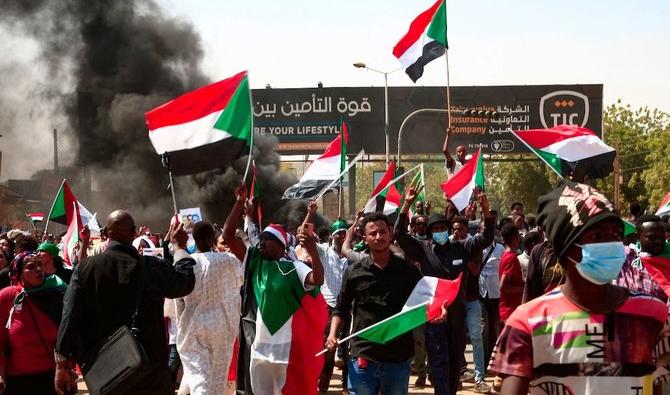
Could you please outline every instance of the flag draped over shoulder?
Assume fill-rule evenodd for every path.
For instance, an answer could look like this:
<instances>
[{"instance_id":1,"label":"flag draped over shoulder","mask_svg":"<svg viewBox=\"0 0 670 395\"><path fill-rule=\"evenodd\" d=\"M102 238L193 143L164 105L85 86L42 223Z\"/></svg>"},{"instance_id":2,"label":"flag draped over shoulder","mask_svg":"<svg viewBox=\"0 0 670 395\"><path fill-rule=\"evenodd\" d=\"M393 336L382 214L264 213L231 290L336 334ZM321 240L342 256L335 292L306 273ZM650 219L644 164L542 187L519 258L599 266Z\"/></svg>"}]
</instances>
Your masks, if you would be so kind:
<instances>
[{"instance_id":1,"label":"flag draped over shoulder","mask_svg":"<svg viewBox=\"0 0 670 395\"><path fill-rule=\"evenodd\" d=\"M565 177L575 173L582 173L593 179L605 177L613 171L613 164L616 153L615 149L607 145L592 130L572 125L560 125L547 129L533 129L525 131L512 132L557 173Z\"/></svg>"},{"instance_id":2,"label":"flag draped over shoulder","mask_svg":"<svg viewBox=\"0 0 670 395\"><path fill-rule=\"evenodd\" d=\"M293 262L284 260L272 261L262 258L257 249L251 247L248 252L248 259L250 278L249 284L253 287L252 296L257 307L255 313L256 329L252 339L248 375L254 393L271 393L280 388L283 395L296 394L315 393L318 376L323 366L323 357L315 358L314 354L323 346L323 333L327 320L327 307L318 287L310 291L305 291Z\"/></svg>"},{"instance_id":3,"label":"flag draped over shoulder","mask_svg":"<svg viewBox=\"0 0 670 395\"><path fill-rule=\"evenodd\" d=\"M443 55L448 47L447 39L446 0L438 0L432 7L422 13L413 20L408 31L393 48L393 54L400 62L405 69L408 76L415 82L422 76L424 70L424 66L431 61Z\"/></svg>"},{"instance_id":4,"label":"flag draped over shoulder","mask_svg":"<svg viewBox=\"0 0 670 395\"><path fill-rule=\"evenodd\" d=\"M459 211L465 209L470 202L477 187L484 191L484 180L483 157L480 147L473 155L471 159L452 176L445 182L441 184L441 188L451 200Z\"/></svg>"},{"instance_id":5,"label":"flag draped over shoulder","mask_svg":"<svg viewBox=\"0 0 670 395\"><path fill-rule=\"evenodd\" d=\"M400 312L363 330L358 336L373 342L384 344L409 331L425 323L441 316L443 306L446 302L448 306L454 301L460 286L461 276L460 273L457 279L451 280L425 276L418 282Z\"/></svg>"},{"instance_id":6,"label":"flag draped over shoulder","mask_svg":"<svg viewBox=\"0 0 670 395\"><path fill-rule=\"evenodd\" d=\"M393 214L400 206L402 196L394 184L390 182L394 180L396 167L394 161L391 161L386 172L372 192L371 196L364 208L364 213L371 213L379 211L386 215Z\"/></svg>"},{"instance_id":7,"label":"flag draped over shoulder","mask_svg":"<svg viewBox=\"0 0 670 395\"><path fill-rule=\"evenodd\" d=\"M656 213L656 215L660 216L663 215L670 213L670 193L668 193L664 198L659 205L659 207Z\"/></svg>"},{"instance_id":8,"label":"flag draped over shoulder","mask_svg":"<svg viewBox=\"0 0 670 395\"><path fill-rule=\"evenodd\" d=\"M342 165L343 151L346 155L346 147L348 140L348 131L344 123L342 133L330 142L323 154L313 161L298 183L294 184L284 192L283 199L308 199L317 196L323 189L340 175ZM341 140L344 136L344 141Z\"/></svg>"},{"instance_id":9,"label":"flag draped over shoulder","mask_svg":"<svg viewBox=\"0 0 670 395\"><path fill-rule=\"evenodd\" d=\"M654 256L641 252L639 256L644 267L656 283L661 287L668 297L670 297L670 243L666 242L662 253L658 255Z\"/></svg>"},{"instance_id":10,"label":"flag draped over shoulder","mask_svg":"<svg viewBox=\"0 0 670 395\"><path fill-rule=\"evenodd\" d=\"M249 151L252 134L252 113L248 76L246 70L229 78L187 93L145 113L150 140L158 154L169 153L173 174L190 174L217 168L224 168Z\"/></svg>"}]
</instances>

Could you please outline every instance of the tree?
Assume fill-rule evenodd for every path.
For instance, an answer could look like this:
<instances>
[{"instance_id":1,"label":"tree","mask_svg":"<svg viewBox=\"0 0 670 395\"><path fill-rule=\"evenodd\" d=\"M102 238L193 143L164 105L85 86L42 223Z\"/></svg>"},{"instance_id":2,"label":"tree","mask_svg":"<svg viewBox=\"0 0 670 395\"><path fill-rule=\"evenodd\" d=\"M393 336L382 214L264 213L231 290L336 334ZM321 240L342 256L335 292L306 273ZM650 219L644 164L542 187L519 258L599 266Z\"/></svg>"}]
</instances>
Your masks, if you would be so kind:
<instances>
[{"instance_id":1,"label":"tree","mask_svg":"<svg viewBox=\"0 0 670 395\"><path fill-rule=\"evenodd\" d=\"M668 151L665 156L661 153L663 146L663 131L667 131L669 122L668 114L656 109L642 108L633 111L630 105L623 105L620 98L617 103L607 107L603 115L604 141L618 150L622 176L621 193L622 207L634 201L639 201L643 208L654 204L654 197L663 194L660 190L664 188L663 181L667 190L667 170ZM614 202L614 174L596 182L596 186ZM659 179L662 174L666 175L665 179ZM665 146L668 141L666 135ZM652 145L652 141L658 142Z\"/></svg>"},{"instance_id":2,"label":"tree","mask_svg":"<svg viewBox=\"0 0 670 395\"><path fill-rule=\"evenodd\" d=\"M486 185L486 191L493 208L499 209L499 217L507 215L513 202L521 202L528 213L534 213L537 208L538 198L552 189L556 184L558 177L542 162L533 155L507 155L505 159L515 159L519 161L494 161L503 157L495 157L489 161L485 161Z\"/></svg>"}]
</instances>

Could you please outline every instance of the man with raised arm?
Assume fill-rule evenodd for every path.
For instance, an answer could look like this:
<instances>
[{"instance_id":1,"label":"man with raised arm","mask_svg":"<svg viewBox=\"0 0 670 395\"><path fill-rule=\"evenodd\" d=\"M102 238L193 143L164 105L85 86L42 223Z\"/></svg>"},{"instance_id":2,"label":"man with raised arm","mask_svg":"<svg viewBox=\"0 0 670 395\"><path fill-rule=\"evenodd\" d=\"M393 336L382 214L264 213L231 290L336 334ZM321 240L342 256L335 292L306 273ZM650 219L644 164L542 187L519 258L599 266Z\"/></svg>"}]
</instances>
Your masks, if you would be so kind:
<instances>
[{"instance_id":1,"label":"man with raised arm","mask_svg":"<svg viewBox=\"0 0 670 395\"><path fill-rule=\"evenodd\" d=\"M237 395L279 395L315 393L319 374L322 368L323 358L313 358L321 347L323 330L328 312L319 301L321 297L318 287L324 283L324 272L316 245L315 237L304 232L299 233L300 244L306 251L311 261L311 267L300 261L287 259L288 237L283 227L275 224L268 225L258 236L252 205L247 204L245 220L251 244L248 249L234 234L247 199L247 191L243 184L236 189L236 201L224 226L224 238L235 255L244 262L244 283L242 291L242 302L237 370Z\"/></svg>"},{"instance_id":2,"label":"man with raised arm","mask_svg":"<svg viewBox=\"0 0 670 395\"><path fill-rule=\"evenodd\" d=\"M484 221L484 232L464 241L449 238L449 221L445 216L434 214L429 217L428 228L429 243L420 242L407 233L407 219L409 208L418 195L418 191L410 187L395 226L395 239L403 250L408 258L419 261L423 275L453 280L462 274L461 285L457 298L449 307L448 319L446 323L426 324L426 343L431 379L437 395L451 395L456 394L459 382L463 354L465 350L466 288L469 276L478 274L480 269L468 264L470 258L493 243L494 217L490 214L488 200L483 192L478 195ZM483 377L476 387L483 392L488 392Z\"/></svg>"}]
</instances>

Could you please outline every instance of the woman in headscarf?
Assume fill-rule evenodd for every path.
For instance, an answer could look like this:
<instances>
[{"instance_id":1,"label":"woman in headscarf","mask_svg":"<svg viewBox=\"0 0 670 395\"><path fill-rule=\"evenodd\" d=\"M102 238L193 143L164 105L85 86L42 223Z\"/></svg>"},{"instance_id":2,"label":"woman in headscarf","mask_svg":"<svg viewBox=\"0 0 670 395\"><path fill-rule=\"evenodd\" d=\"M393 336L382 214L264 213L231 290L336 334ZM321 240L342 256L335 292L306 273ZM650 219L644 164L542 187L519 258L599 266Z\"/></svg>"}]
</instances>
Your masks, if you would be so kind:
<instances>
[{"instance_id":1,"label":"woman in headscarf","mask_svg":"<svg viewBox=\"0 0 670 395\"><path fill-rule=\"evenodd\" d=\"M12 285L0 291L0 335L0 391L4 394L55 394L54 379L55 373L54 350L63 304L63 298L67 285L56 275L45 276L40 258L33 251L26 251L17 255L12 262L11 273Z\"/></svg>"}]
</instances>

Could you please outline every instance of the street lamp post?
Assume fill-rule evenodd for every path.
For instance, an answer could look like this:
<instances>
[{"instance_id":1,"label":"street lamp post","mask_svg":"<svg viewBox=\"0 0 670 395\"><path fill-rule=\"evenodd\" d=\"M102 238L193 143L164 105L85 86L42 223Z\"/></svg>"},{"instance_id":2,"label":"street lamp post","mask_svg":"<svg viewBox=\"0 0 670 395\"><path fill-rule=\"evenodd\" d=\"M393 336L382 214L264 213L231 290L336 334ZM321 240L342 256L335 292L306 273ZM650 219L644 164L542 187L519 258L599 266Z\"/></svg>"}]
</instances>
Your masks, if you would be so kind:
<instances>
[{"instance_id":1,"label":"street lamp post","mask_svg":"<svg viewBox=\"0 0 670 395\"><path fill-rule=\"evenodd\" d=\"M365 63L361 62L357 62L352 65L357 68L362 68L382 74L384 77L384 96L385 118L385 125L384 129L385 133L385 154L386 152L385 160L387 167L390 161L390 147L389 124L389 119L388 96L388 75L393 73L403 68L402 67L388 72L386 72L368 67Z\"/></svg>"}]
</instances>

